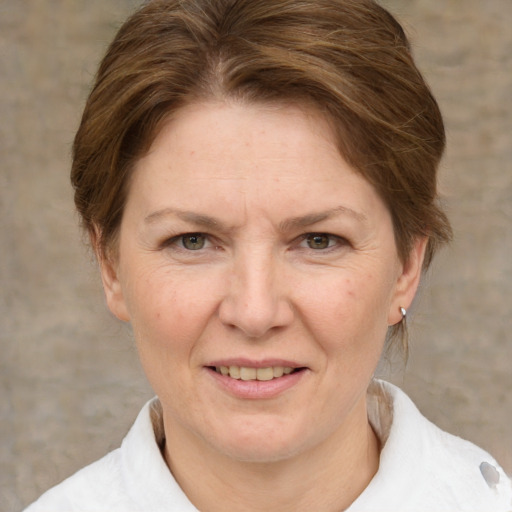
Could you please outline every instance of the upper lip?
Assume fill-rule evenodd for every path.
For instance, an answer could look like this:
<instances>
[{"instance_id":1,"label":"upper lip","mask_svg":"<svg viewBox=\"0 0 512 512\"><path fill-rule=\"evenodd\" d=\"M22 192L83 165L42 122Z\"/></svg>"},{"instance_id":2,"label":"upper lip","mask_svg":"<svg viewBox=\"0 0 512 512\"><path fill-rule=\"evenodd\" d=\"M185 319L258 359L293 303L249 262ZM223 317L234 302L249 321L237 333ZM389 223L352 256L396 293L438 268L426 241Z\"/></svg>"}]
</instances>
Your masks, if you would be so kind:
<instances>
[{"instance_id":1,"label":"upper lip","mask_svg":"<svg viewBox=\"0 0 512 512\"><path fill-rule=\"evenodd\" d=\"M298 368L302 368L306 366L297 362L283 359L267 359L257 360L245 358L229 358L227 359L221 359L215 360L205 365L208 367L218 367L223 366L227 367L231 366L235 366L251 368L285 367Z\"/></svg>"}]
</instances>

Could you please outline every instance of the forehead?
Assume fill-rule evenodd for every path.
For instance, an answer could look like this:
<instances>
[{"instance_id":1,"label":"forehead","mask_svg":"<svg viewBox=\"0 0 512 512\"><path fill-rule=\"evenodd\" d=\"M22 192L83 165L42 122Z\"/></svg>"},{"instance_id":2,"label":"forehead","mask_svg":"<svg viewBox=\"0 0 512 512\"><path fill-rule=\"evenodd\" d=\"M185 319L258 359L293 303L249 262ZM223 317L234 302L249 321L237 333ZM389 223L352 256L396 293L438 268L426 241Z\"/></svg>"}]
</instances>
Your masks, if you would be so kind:
<instances>
[{"instance_id":1,"label":"forehead","mask_svg":"<svg viewBox=\"0 0 512 512\"><path fill-rule=\"evenodd\" d=\"M278 196L280 201L289 208L292 216L300 203L324 203L327 209L337 208L342 198L350 204L342 205L355 210L361 209L364 203L375 200L374 188L345 161L338 150L334 133L326 119L313 109L295 105L272 105L209 102L193 104L179 110L165 122L147 154L136 163L129 201L135 196L143 197L155 207L167 208L172 207L189 209L190 204L199 203L210 206L219 205L219 201L228 201L234 205L239 203L265 205L269 203L271 196Z\"/></svg>"},{"instance_id":2,"label":"forehead","mask_svg":"<svg viewBox=\"0 0 512 512\"><path fill-rule=\"evenodd\" d=\"M316 159L320 156L338 162L344 162L336 147L336 140L327 120L310 106L266 104L252 104L232 102L202 102L188 105L180 109L167 118L160 128L149 150L136 164L136 169L144 169L167 160L167 169L179 174L184 164L197 165L197 172L204 168L210 172L218 171L224 174L229 170L242 173L249 170L243 164L249 162L252 170L266 164L274 171L288 163L294 167L296 176L306 167L298 164L305 159Z\"/></svg>"},{"instance_id":3,"label":"forehead","mask_svg":"<svg viewBox=\"0 0 512 512\"><path fill-rule=\"evenodd\" d=\"M264 137L271 132L281 131L291 136L289 145L284 138L280 140L281 147L287 148L300 137L307 143L315 133L318 138L317 143L321 138L331 149L336 148L336 140L327 118L320 113L313 105L293 103L261 102L250 103L244 101L224 100L196 102L189 104L172 113L165 121L157 134L150 150L159 144L159 139L172 137L193 146L200 135L202 144L211 139L215 144L227 137L231 143L240 138L246 148L261 142L269 143Z\"/></svg>"}]
</instances>

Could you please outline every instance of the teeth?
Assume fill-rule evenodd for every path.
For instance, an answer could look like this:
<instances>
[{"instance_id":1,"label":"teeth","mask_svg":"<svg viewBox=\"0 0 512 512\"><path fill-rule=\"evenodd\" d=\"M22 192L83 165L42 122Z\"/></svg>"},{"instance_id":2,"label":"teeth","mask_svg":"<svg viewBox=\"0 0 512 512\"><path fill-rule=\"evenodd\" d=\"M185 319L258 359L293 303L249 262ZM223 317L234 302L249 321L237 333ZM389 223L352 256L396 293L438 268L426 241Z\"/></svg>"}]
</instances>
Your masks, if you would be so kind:
<instances>
[{"instance_id":1,"label":"teeth","mask_svg":"<svg viewBox=\"0 0 512 512\"><path fill-rule=\"evenodd\" d=\"M255 368L251 367L227 366L216 367L217 373L239 380L249 381L250 380L267 381L287 375L293 372L293 368L289 367L275 366L277 367Z\"/></svg>"},{"instance_id":2,"label":"teeth","mask_svg":"<svg viewBox=\"0 0 512 512\"><path fill-rule=\"evenodd\" d=\"M273 370L273 377L276 378L282 377L282 376L284 373L284 368L282 367L274 367Z\"/></svg>"},{"instance_id":3,"label":"teeth","mask_svg":"<svg viewBox=\"0 0 512 512\"><path fill-rule=\"evenodd\" d=\"M240 373L240 367L234 366L232 366L228 368L228 373L230 377L235 379L239 379L241 378Z\"/></svg>"},{"instance_id":4,"label":"teeth","mask_svg":"<svg viewBox=\"0 0 512 512\"><path fill-rule=\"evenodd\" d=\"M241 380L247 381L250 380L255 380L257 377L257 372L256 368L254 368L240 367L239 373L240 375Z\"/></svg>"},{"instance_id":5,"label":"teeth","mask_svg":"<svg viewBox=\"0 0 512 512\"><path fill-rule=\"evenodd\" d=\"M257 380L262 381L268 381L273 379L274 375L273 368L258 368L256 372L256 376Z\"/></svg>"}]
</instances>

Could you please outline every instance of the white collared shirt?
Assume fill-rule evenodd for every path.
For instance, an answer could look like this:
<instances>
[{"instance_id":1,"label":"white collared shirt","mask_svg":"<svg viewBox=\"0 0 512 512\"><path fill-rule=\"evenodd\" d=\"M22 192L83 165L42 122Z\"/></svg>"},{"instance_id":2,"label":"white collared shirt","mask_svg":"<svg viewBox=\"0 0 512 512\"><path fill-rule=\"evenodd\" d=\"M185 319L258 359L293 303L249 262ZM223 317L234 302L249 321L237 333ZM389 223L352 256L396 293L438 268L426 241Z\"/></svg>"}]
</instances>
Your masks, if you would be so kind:
<instances>
[{"instance_id":1,"label":"white collared shirt","mask_svg":"<svg viewBox=\"0 0 512 512\"><path fill-rule=\"evenodd\" d=\"M512 512L512 485L509 479L491 456L473 444L442 431L423 417L408 397L398 388L383 381L375 380L368 390L368 412L370 421L381 442L382 448L378 472L363 492L346 511L350 512ZM159 401L155 398L144 406L121 446L103 458L78 472L46 493L24 512L198 512L178 485L165 463L160 450L164 439L162 413Z\"/></svg>"}]
</instances>

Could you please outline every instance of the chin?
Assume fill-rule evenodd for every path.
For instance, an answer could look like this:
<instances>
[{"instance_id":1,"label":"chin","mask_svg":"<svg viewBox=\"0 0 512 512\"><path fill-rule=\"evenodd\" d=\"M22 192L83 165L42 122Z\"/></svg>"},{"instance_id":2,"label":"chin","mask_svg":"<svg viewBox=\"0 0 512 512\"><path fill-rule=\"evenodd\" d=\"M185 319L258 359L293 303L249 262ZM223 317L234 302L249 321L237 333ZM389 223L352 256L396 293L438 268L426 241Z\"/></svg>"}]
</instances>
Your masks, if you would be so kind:
<instances>
[{"instance_id":1,"label":"chin","mask_svg":"<svg viewBox=\"0 0 512 512\"><path fill-rule=\"evenodd\" d=\"M284 428L282 424L269 425L268 421L263 424L259 422L247 422L244 429L240 428L241 424L235 425L233 429L225 429L214 439L210 438L206 440L215 450L234 460L255 463L267 463L287 460L306 449L305 435L292 428Z\"/></svg>"}]
</instances>

